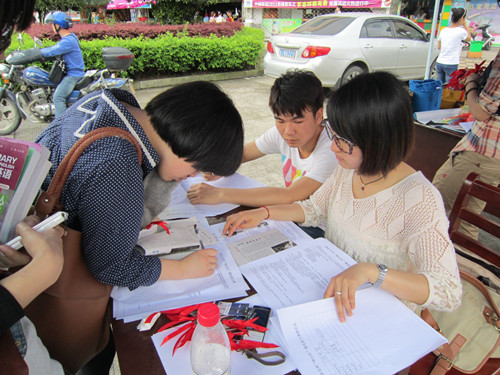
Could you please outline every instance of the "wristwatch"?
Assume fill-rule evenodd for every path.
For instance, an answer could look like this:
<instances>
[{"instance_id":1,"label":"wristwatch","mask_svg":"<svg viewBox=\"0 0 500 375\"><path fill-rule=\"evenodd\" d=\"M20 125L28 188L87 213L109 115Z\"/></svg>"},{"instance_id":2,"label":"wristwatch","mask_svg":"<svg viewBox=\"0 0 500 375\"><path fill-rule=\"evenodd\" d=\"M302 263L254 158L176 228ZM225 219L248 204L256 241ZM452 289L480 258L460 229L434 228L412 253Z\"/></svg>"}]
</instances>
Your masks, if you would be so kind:
<instances>
[{"instance_id":1,"label":"wristwatch","mask_svg":"<svg viewBox=\"0 0 500 375\"><path fill-rule=\"evenodd\" d=\"M377 279L374 284L373 282L373 287L380 287L384 280L386 276L387 270L388 272L388 268L387 266L383 264L378 264L379 274Z\"/></svg>"}]
</instances>

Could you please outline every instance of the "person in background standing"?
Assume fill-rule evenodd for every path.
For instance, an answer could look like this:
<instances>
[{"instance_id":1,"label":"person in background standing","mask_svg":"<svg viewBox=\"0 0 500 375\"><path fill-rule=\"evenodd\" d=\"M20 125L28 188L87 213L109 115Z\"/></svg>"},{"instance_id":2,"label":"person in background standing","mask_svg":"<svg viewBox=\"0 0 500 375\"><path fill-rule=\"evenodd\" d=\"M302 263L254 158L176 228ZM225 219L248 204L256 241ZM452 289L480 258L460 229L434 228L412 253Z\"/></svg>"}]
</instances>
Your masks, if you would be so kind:
<instances>
[{"instance_id":1,"label":"person in background standing","mask_svg":"<svg viewBox=\"0 0 500 375\"><path fill-rule=\"evenodd\" d=\"M200 23L202 21L201 16L199 11L196 11L193 17L193 23Z\"/></svg>"},{"instance_id":2,"label":"person in background standing","mask_svg":"<svg viewBox=\"0 0 500 375\"><path fill-rule=\"evenodd\" d=\"M44 22L53 24L53 31L60 36L61 40L54 46L41 49L40 51L43 57L49 57L62 56L66 66L66 74L58 85L54 93L55 117L59 117L66 110L67 104L66 104L68 96L70 95L78 81L84 76L85 70L83 57L77 36L69 31L68 29L72 27L72 19L66 14L60 11L56 11L48 14L45 18Z\"/></svg>"},{"instance_id":3,"label":"person in background standing","mask_svg":"<svg viewBox=\"0 0 500 375\"><path fill-rule=\"evenodd\" d=\"M444 86L449 82L451 74L458 69L462 47L462 41L471 41L471 33L466 21L466 12L464 8L452 8L451 11L452 12L451 19L452 24L441 31L438 38L438 48L440 52L438 57L436 66L438 78Z\"/></svg>"},{"instance_id":4,"label":"person in background standing","mask_svg":"<svg viewBox=\"0 0 500 375\"><path fill-rule=\"evenodd\" d=\"M219 23L226 22L226 20L223 16L221 11L219 11L221 10L217 11L216 23Z\"/></svg>"},{"instance_id":5,"label":"person in background standing","mask_svg":"<svg viewBox=\"0 0 500 375\"><path fill-rule=\"evenodd\" d=\"M211 11L209 21L211 23L216 23L216 13L215 11Z\"/></svg>"}]
</instances>

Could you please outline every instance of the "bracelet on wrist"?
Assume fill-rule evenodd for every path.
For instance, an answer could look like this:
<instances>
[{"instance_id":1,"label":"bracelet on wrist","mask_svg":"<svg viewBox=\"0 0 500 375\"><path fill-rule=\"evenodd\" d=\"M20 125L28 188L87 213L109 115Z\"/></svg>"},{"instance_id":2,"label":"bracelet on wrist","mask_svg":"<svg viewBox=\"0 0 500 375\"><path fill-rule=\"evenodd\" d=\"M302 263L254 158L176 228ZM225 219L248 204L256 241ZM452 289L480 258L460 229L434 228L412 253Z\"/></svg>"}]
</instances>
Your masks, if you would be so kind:
<instances>
[{"instance_id":1,"label":"bracelet on wrist","mask_svg":"<svg viewBox=\"0 0 500 375\"><path fill-rule=\"evenodd\" d=\"M465 89L467 88L467 84L471 83L475 83L476 85L476 89L479 88L479 83L476 81L473 80L466 82L464 86L464 90Z\"/></svg>"},{"instance_id":2,"label":"bracelet on wrist","mask_svg":"<svg viewBox=\"0 0 500 375\"><path fill-rule=\"evenodd\" d=\"M468 89L465 93L465 97L467 100L468 94L472 91L478 91L478 87L476 87Z\"/></svg>"},{"instance_id":3,"label":"bracelet on wrist","mask_svg":"<svg viewBox=\"0 0 500 375\"><path fill-rule=\"evenodd\" d=\"M268 207L266 206L261 206L261 208L265 208L267 212L267 217L263 220L266 220L270 218L270 211Z\"/></svg>"}]
</instances>

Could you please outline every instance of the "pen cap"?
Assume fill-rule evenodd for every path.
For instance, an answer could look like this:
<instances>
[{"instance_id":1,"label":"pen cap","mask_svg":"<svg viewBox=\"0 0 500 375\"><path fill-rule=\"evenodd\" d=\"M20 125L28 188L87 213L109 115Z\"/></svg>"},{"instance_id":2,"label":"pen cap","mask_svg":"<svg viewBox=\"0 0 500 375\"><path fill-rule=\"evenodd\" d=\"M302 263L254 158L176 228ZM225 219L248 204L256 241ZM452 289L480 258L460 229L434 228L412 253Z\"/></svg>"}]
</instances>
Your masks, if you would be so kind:
<instances>
[{"instance_id":1,"label":"pen cap","mask_svg":"<svg viewBox=\"0 0 500 375\"><path fill-rule=\"evenodd\" d=\"M197 315L199 324L205 327L211 327L215 325L219 322L220 318L220 314L219 307L213 303L203 303L198 309Z\"/></svg>"}]
</instances>

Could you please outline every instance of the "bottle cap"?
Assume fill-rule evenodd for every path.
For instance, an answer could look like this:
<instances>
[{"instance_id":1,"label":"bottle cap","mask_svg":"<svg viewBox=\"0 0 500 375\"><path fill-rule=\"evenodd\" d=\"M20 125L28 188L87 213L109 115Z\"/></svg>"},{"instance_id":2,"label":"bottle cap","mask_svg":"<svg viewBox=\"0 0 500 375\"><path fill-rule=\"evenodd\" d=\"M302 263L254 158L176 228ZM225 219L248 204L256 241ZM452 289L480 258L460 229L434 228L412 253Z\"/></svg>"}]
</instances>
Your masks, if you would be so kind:
<instances>
[{"instance_id":1,"label":"bottle cap","mask_svg":"<svg viewBox=\"0 0 500 375\"><path fill-rule=\"evenodd\" d=\"M213 303L203 303L198 309L197 318L198 316L198 323L206 327L211 327L217 324L220 318L220 314L219 307Z\"/></svg>"}]
</instances>

